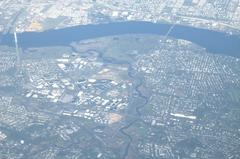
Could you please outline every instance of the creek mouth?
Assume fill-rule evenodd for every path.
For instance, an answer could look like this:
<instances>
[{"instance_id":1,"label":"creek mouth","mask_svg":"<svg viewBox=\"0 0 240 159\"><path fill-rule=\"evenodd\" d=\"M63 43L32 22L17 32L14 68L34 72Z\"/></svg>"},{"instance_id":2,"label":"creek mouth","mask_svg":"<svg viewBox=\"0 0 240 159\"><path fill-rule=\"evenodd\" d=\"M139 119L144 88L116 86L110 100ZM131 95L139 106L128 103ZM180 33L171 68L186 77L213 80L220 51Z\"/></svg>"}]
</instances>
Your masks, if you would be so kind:
<instances>
[{"instance_id":1,"label":"creek mouth","mask_svg":"<svg viewBox=\"0 0 240 159\"><path fill-rule=\"evenodd\" d=\"M62 29L43 31L45 32L26 32L18 34L19 44L22 48L39 47L67 45L75 41L79 41L84 40L97 38L101 37L128 34L152 34L165 36L173 25L171 24L155 23L140 21L130 21L126 22L116 22L104 24L90 25L81 25ZM174 25L174 27L171 31L168 36L178 39L183 39L194 43L206 49L208 52L216 54L222 54L235 57L240 58L240 36L236 35L230 35L226 33L203 29L180 25ZM1 36L0 45L14 46L14 36L10 33L5 34L0 34Z\"/></svg>"}]
</instances>

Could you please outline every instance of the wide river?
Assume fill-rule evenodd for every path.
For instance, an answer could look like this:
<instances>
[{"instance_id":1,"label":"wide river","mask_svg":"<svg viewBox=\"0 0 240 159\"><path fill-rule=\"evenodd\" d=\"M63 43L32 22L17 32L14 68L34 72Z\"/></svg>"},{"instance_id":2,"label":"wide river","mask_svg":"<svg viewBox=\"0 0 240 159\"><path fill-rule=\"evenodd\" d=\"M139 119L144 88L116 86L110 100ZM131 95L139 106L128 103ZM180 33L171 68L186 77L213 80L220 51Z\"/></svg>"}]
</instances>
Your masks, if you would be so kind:
<instances>
[{"instance_id":1,"label":"wide river","mask_svg":"<svg viewBox=\"0 0 240 159\"><path fill-rule=\"evenodd\" d=\"M127 34L149 34L166 35L166 34L172 26L171 24L166 24L146 22L134 21L130 21L128 22L117 22L104 24L92 25L85 25L70 27L62 29L54 30L50 30L42 32L25 32L18 35L19 43L22 48L33 47L41 47L61 45L68 45L72 42L77 41L107 36ZM240 36L236 35L229 35L225 33L203 29L179 25L175 25L175 26L170 33L169 36L174 38L187 40L197 44L207 49L210 53L223 54L240 58ZM14 46L14 36L11 34L0 35L0 45Z\"/></svg>"}]
</instances>

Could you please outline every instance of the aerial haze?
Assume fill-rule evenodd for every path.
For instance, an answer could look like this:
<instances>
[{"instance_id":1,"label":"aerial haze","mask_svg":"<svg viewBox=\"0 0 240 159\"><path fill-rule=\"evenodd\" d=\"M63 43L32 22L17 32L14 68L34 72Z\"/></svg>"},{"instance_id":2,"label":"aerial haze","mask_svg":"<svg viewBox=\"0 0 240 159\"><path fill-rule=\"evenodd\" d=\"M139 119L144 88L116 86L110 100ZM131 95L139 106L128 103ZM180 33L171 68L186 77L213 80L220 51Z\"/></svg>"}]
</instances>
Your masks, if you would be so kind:
<instances>
[{"instance_id":1,"label":"aerial haze","mask_svg":"<svg viewBox=\"0 0 240 159\"><path fill-rule=\"evenodd\" d=\"M129 1L121 0L47 0L2 0L0 4L0 159L240 159L240 0L147 0L143 1L135 0Z\"/></svg>"}]
</instances>

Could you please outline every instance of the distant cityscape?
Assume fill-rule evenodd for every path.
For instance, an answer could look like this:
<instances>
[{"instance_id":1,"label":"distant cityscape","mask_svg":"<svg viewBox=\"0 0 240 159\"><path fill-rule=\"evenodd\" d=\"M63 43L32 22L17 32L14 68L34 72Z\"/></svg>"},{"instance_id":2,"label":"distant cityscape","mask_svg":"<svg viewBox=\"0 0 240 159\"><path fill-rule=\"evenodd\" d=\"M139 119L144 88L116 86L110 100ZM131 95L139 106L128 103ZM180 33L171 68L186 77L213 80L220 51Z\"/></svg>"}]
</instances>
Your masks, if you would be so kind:
<instances>
[{"instance_id":1,"label":"distant cityscape","mask_svg":"<svg viewBox=\"0 0 240 159\"><path fill-rule=\"evenodd\" d=\"M68 26L105 23L116 21L148 21L156 23L173 23L202 28L226 32L231 34L235 33L239 34L240 22L240 4L239 0L169 0L167 1L163 0L141 1L136 0L132 1L120 0L116 1L102 0L61 0L55 1L51 0L45 1L37 0L39 1L31 1L18 0L14 1L10 0L5 0L0 2L0 32L12 32L16 30L17 32L36 31L42 31L50 29L64 28Z\"/></svg>"},{"instance_id":2,"label":"distant cityscape","mask_svg":"<svg viewBox=\"0 0 240 159\"><path fill-rule=\"evenodd\" d=\"M240 57L238 53L240 44L240 0L122 0L49 0L45 1L39 0L1 0L0 5L0 159L240 159Z\"/></svg>"}]
</instances>

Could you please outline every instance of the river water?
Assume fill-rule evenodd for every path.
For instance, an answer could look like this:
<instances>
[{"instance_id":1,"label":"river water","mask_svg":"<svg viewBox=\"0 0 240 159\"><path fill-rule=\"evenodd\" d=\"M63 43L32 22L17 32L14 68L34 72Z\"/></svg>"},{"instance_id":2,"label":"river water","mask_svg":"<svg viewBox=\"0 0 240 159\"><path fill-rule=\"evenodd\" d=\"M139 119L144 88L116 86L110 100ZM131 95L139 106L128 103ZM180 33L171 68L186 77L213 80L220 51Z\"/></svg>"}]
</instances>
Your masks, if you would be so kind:
<instances>
[{"instance_id":1,"label":"river water","mask_svg":"<svg viewBox=\"0 0 240 159\"><path fill-rule=\"evenodd\" d=\"M42 32L27 32L18 34L19 43L22 48L33 47L51 46L64 45L69 45L71 42L108 36L127 34L150 34L165 35L172 26L171 24L164 24L147 22L133 21L127 22L117 22L105 24L91 25L83 25L71 27L55 30L50 30ZM240 36L236 35L230 35L225 33L209 30L179 25L175 25L169 36L174 38L187 40L197 44L207 49L210 53L223 54L240 58ZM14 46L14 36L11 34L5 34L1 36L0 45L5 45Z\"/></svg>"}]
</instances>

